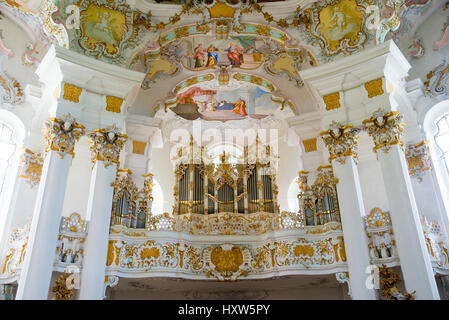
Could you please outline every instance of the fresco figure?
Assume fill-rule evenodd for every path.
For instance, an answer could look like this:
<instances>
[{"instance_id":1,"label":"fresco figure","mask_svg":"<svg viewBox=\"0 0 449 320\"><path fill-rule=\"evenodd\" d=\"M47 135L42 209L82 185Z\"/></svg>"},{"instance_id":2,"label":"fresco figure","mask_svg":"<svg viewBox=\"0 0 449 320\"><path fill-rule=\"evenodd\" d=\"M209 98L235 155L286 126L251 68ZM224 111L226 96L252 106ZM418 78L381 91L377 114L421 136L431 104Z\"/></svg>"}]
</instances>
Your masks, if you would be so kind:
<instances>
[{"instance_id":1,"label":"fresco figure","mask_svg":"<svg viewBox=\"0 0 449 320\"><path fill-rule=\"evenodd\" d=\"M231 103L226 101L227 100L223 100L216 105L215 110L233 110L235 106Z\"/></svg>"},{"instance_id":2,"label":"fresco figure","mask_svg":"<svg viewBox=\"0 0 449 320\"><path fill-rule=\"evenodd\" d=\"M335 6L332 10L332 15L329 21L329 25L331 28L325 31L326 36L333 41L339 40L345 37L347 34L357 30L358 27L356 23L352 21L352 17L344 12L341 8Z\"/></svg>"},{"instance_id":3,"label":"fresco figure","mask_svg":"<svg viewBox=\"0 0 449 320\"><path fill-rule=\"evenodd\" d=\"M206 52L204 48L203 48L201 44L199 44L194 50L194 54L195 68L203 67L205 64L206 56Z\"/></svg>"},{"instance_id":4,"label":"fresco figure","mask_svg":"<svg viewBox=\"0 0 449 320\"><path fill-rule=\"evenodd\" d=\"M226 52L227 50L227 55L228 59L232 66L240 66L243 62L243 49L237 45L232 42L231 42L228 49L225 49Z\"/></svg>"},{"instance_id":5,"label":"fresco figure","mask_svg":"<svg viewBox=\"0 0 449 320\"><path fill-rule=\"evenodd\" d=\"M435 42L433 48L433 50L437 51L445 46L449 43L449 26L447 26L440 40Z\"/></svg>"},{"instance_id":6,"label":"fresco figure","mask_svg":"<svg viewBox=\"0 0 449 320\"><path fill-rule=\"evenodd\" d=\"M98 21L92 20L88 21L85 26L86 30L86 35L94 39L99 41L103 41L110 45L114 46L118 46L120 41L121 36L112 29L110 27L114 21L106 10L102 15L99 11L97 13Z\"/></svg>"},{"instance_id":7,"label":"fresco figure","mask_svg":"<svg viewBox=\"0 0 449 320\"><path fill-rule=\"evenodd\" d=\"M243 116L247 116L248 115L246 111L246 104L244 100L240 99L238 99L236 103L233 105L235 106L233 110L233 112L234 112Z\"/></svg>"},{"instance_id":8,"label":"fresco figure","mask_svg":"<svg viewBox=\"0 0 449 320\"><path fill-rule=\"evenodd\" d=\"M218 62L218 48L211 44L208 48L207 51L207 57L208 57L206 66L212 66L217 64Z\"/></svg>"}]
</instances>

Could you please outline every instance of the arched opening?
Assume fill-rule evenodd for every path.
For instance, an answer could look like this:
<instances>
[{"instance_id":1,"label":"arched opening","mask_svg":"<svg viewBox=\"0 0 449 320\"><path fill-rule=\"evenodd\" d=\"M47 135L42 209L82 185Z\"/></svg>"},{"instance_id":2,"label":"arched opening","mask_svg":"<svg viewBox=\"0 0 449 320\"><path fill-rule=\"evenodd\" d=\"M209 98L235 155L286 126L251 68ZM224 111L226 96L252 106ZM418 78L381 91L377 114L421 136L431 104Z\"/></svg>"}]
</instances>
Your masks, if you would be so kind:
<instances>
[{"instance_id":1,"label":"arched opening","mask_svg":"<svg viewBox=\"0 0 449 320\"><path fill-rule=\"evenodd\" d=\"M8 215L15 184L23 142L25 135L25 128L21 120L11 112L6 110L0 110L0 241L2 240L7 228Z\"/></svg>"},{"instance_id":2,"label":"arched opening","mask_svg":"<svg viewBox=\"0 0 449 320\"><path fill-rule=\"evenodd\" d=\"M449 211L449 99L440 102L437 104L429 108L424 117L423 126L429 146L430 154L434 169L436 178L441 192L441 197L447 214Z\"/></svg>"}]
</instances>

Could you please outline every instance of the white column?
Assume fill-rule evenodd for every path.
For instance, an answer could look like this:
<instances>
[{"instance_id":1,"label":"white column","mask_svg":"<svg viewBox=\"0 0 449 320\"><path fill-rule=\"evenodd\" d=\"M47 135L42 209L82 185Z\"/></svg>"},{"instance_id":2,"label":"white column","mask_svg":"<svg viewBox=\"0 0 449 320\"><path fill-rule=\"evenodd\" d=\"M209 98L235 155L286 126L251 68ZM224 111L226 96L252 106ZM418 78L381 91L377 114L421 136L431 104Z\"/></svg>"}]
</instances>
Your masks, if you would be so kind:
<instances>
[{"instance_id":1,"label":"white column","mask_svg":"<svg viewBox=\"0 0 449 320\"><path fill-rule=\"evenodd\" d=\"M359 177L356 165L352 157L346 157L345 163L342 164L335 160L331 161L335 177L338 179L337 188L337 192L346 253L348 266L349 275L353 299L377 299L374 290L367 288L366 284L369 274L365 273L370 262L367 240L362 217L365 216L365 212L362 195Z\"/></svg>"},{"instance_id":2,"label":"white column","mask_svg":"<svg viewBox=\"0 0 449 320\"><path fill-rule=\"evenodd\" d=\"M74 145L83 131L84 127L76 123L70 115L66 115L62 119L50 118L46 123L46 132L44 136L47 153L43 164L41 178L38 191L25 258L18 285L16 300L30 299L35 300L47 300L53 268L53 264L55 256L57 239L62 212L68 174L72 158Z\"/></svg>"},{"instance_id":3,"label":"white column","mask_svg":"<svg viewBox=\"0 0 449 320\"><path fill-rule=\"evenodd\" d=\"M123 147L126 136L119 133L117 127L113 126L103 129L97 129L89 135L91 139L91 156L94 166L92 173L89 194L87 210L87 219L89 220L87 241L86 240L81 281L80 299L85 300L99 300L103 299L106 261L109 236L109 230L112 208L113 190L113 186L116 176L117 167L120 151Z\"/></svg>"},{"instance_id":4,"label":"white column","mask_svg":"<svg viewBox=\"0 0 449 320\"><path fill-rule=\"evenodd\" d=\"M113 187L110 185L115 181L117 167L116 164L112 164L106 168L103 161L97 161L94 166L91 179L87 210L87 217L90 217L88 228L88 236L86 241L81 282L80 299L99 300L103 299L103 295L108 242L110 222L112 209Z\"/></svg>"},{"instance_id":5,"label":"white column","mask_svg":"<svg viewBox=\"0 0 449 320\"><path fill-rule=\"evenodd\" d=\"M37 300L35 299L43 300L47 299L53 270L53 265L59 228L63 205L67 179L72 157L68 154L62 158L54 151L50 151L45 158L42 169L41 182L39 186L30 233L27 247L27 251L17 290L16 300L28 299Z\"/></svg>"},{"instance_id":6,"label":"white column","mask_svg":"<svg viewBox=\"0 0 449 320\"><path fill-rule=\"evenodd\" d=\"M358 139L357 132L351 125L344 126L340 123L333 121L330 126L330 130L321 133L322 138L329 151L330 159L335 177L338 180L336 184L340 215L343 233L348 266L349 276L352 294L352 298L358 300L371 300L376 299L376 295L373 289L369 289L366 284L369 274L366 273L367 267L371 264L369 256L368 245L363 219L365 212L360 182L356 164L354 160L357 156Z\"/></svg>"},{"instance_id":7,"label":"white column","mask_svg":"<svg viewBox=\"0 0 449 320\"><path fill-rule=\"evenodd\" d=\"M367 125L367 130L373 139L382 171L386 193L390 207L390 214L406 289L408 293L416 291L415 299L440 299L426 245L408 170L405 154L401 148L403 130L402 116L397 112L387 113L380 109L374 113L372 118L364 121Z\"/></svg>"},{"instance_id":8,"label":"white column","mask_svg":"<svg viewBox=\"0 0 449 320\"><path fill-rule=\"evenodd\" d=\"M416 290L416 299L440 299L424 237L424 236L412 187L405 156L399 145L394 145L388 153L379 150L377 153L381 167L384 180L385 188L391 211L391 218L403 275L407 292L412 292Z\"/></svg>"}]
</instances>

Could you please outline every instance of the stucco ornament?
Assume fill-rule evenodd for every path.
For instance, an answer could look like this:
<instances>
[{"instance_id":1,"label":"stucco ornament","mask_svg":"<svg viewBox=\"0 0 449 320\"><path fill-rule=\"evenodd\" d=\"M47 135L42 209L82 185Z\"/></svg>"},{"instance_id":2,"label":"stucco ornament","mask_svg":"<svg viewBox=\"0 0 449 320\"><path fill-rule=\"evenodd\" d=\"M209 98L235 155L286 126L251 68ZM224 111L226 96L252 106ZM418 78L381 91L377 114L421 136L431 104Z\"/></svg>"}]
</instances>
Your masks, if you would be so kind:
<instances>
[{"instance_id":1,"label":"stucco ornament","mask_svg":"<svg viewBox=\"0 0 449 320\"><path fill-rule=\"evenodd\" d=\"M20 170L19 177L26 179L29 184L31 188L39 184L42 168L43 163L43 159L41 153L35 153L28 149L24 149L23 153L21 157L21 165Z\"/></svg>"},{"instance_id":2,"label":"stucco ornament","mask_svg":"<svg viewBox=\"0 0 449 320\"><path fill-rule=\"evenodd\" d=\"M80 27L71 29L71 48L98 59L103 59L110 63L122 64L126 59L125 51L129 49L134 49L142 39L141 25L134 23L134 17L135 11L122 0L115 1L99 0L89 1L83 0L78 3L80 18ZM60 21L65 21L69 18L68 13L61 9L58 13Z\"/></svg>"},{"instance_id":3,"label":"stucco ornament","mask_svg":"<svg viewBox=\"0 0 449 320\"><path fill-rule=\"evenodd\" d=\"M43 136L45 144L45 151L57 151L62 159L66 153L67 154L74 156L74 152L73 152L76 141L78 141L81 135L83 135L85 127L82 125L77 123L74 117L73 118L69 112L60 119L56 118L49 118L45 123L45 127L43 130L44 134Z\"/></svg>"},{"instance_id":4,"label":"stucco ornament","mask_svg":"<svg viewBox=\"0 0 449 320\"><path fill-rule=\"evenodd\" d=\"M13 51L5 46L0 38L0 105L3 105L9 107L16 104L22 103L24 100L23 90L18 82L7 74L5 65L8 59L13 56Z\"/></svg>"},{"instance_id":5,"label":"stucco ornament","mask_svg":"<svg viewBox=\"0 0 449 320\"><path fill-rule=\"evenodd\" d=\"M443 59L442 63L437 66L433 69L428 72L426 76L426 80L424 84L426 88L426 92L432 97L445 96L449 93L449 87L448 83L449 77L449 46L446 45L445 47L441 48L439 52L443 55Z\"/></svg>"},{"instance_id":6,"label":"stucco ornament","mask_svg":"<svg viewBox=\"0 0 449 320\"><path fill-rule=\"evenodd\" d=\"M119 129L114 125L113 125L103 129L96 129L92 132L87 135L91 138L90 142L91 144L90 148L91 152L91 160L94 165L96 161L104 161L105 168L114 163L119 164L119 155L126 141L127 135L121 134Z\"/></svg>"},{"instance_id":7,"label":"stucco ornament","mask_svg":"<svg viewBox=\"0 0 449 320\"><path fill-rule=\"evenodd\" d=\"M371 0L326 0L324 1L314 2L310 8L303 10L310 16L311 24L304 24L307 33L311 41L317 42L322 49L322 55L329 57L341 53L348 54L362 49L364 45L370 37L370 33L366 26L366 21L368 17L366 13L368 6L375 3Z\"/></svg>"},{"instance_id":8,"label":"stucco ornament","mask_svg":"<svg viewBox=\"0 0 449 320\"><path fill-rule=\"evenodd\" d=\"M357 133L361 130L355 128L351 125L342 125L341 123L333 121L330 125L329 130L325 131L321 133L321 137L325 144L328 149L330 156L329 161L336 160L344 165L346 157L353 157L356 161L358 158L357 152L358 144L358 137Z\"/></svg>"},{"instance_id":9,"label":"stucco ornament","mask_svg":"<svg viewBox=\"0 0 449 320\"><path fill-rule=\"evenodd\" d=\"M404 129L403 127L405 123L402 122L403 116L399 112L395 111L387 113L383 109L378 109L373 115L372 117L363 121L367 131L374 141L375 146L372 151L377 152L379 149L386 153L390 151L393 145L403 146L402 137L404 133Z\"/></svg>"}]
</instances>

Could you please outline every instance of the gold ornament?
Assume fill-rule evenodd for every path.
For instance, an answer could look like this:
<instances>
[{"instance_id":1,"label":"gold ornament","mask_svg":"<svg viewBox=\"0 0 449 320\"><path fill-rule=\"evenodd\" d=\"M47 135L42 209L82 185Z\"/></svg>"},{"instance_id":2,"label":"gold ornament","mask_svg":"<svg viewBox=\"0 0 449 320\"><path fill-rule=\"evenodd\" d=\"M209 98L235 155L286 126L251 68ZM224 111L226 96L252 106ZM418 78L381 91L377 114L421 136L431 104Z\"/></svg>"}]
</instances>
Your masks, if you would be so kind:
<instances>
[{"instance_id":1,"label":"gold ornament","mask_svg":"<svg viewBox=\"0 0 449 320\"><path fill-rule=\"evenodd\" d=\"M326 110L331 110L336 109L341 107L340 100L340 93L338 92L330 94L323 96L323 100L326 106Z\"/></svg>"},{"instance_id":2,"label":"gold ornament","mask_svg":"<svg viewBox=\"0 0 449 320\"><path fill-rule=\"evenodd\" d=\"M428 141L425 140L417 144L412 145L408 145L406 151L406 158L408 163L409 171L410 176L417 178L420 183L423 176L426 171L432 170L430 155L430 151L428 145Z\"/></svg>"},{"instance_id":3,"label":"gold ornament","mask_svg":"<svg viewBox=\"0 0 449 320\"><path fill-rule=\"evenodd\" d=\"M123 99L117 97L111 96L106 96L106 111L114 112L116 113L120 113L121 111L121 107L123 103Z\"/></svg>"},{"instance_id":4,"label":"gold ornament","mask_svg":"<svg viewBox=\"0 0 449 320\"><path fill-rule=\"evenodd\" d=\"M385 264L382 264L382 266L379 270L380 283L381 295L385 297L390 300L414 300L414 295L417 291L413 291L410 295L410 293L401 293L397 287L397 286L401 281L398 274L394 273L391 268L387 268Z\"/></svg>"},{"instance_id":5,"label":"gold ornament","mask_svg":"<svg viewBox=\"0 0 449 320\"><path fill-rule=\"evenodd\" d=\"M374 142L375 146L372 151L377 152L379 149L386 153L390 151L392 146L395 145L403 146L402 138L404 131L403 126L406 124L402 122L403 116L396 111L394 111L387 113L380 109L374 113L372 117L363 121L363 125L364 124L369 134L372 138Z\"/></svg>"},{"instance_id":6,"label":"gold ornament","mask_svg":"<svg viewBox=\"0 0 449 320\"><path fill-rule=\"evenodd\" d=\"M75 103L79 103L79 97L81 94L83 89L79 87L66 83L64 83L64 92L63 99L74 102Z\"/></svg>"},{"instance_id":7,"label":"gold ornament","mask_svg":"<svg viewBox=\"0 0 449 320\"><path fill-rule=\"evenodd\" d=\"M312 152L317 150L317 144L316 146L317 140L317 138L311 138L313 139L309 139L303 140L303 143L305 152Z\"/></svg>"},{"instance_id":8,"label":"gold ornament","mask_svg":"<svg viewBox=\"0 0 449 320\"><path fill-rule=\"evenodd\" d=\"M357 152L358 144L358 138L357 134L359 130L358 129L354 129L352 125L343 125L337 122L332 122L329 130L320 133L321 137L329 151L330 155L329 162L335 159L339 162L343 164L346 157L353 157L356 161L358 158Z\"/></svg>"},{"instance_id":9,"label":"gold ornament","mask_svg":"<svg viewBox=\"0 0 449 320\"><path fill-rule=\"evenodd\" d=\"M73 153L75 142L79 140L80 136L84 134L85 127L83 125L76 123L75 119L68 113L60 119L56 118L49 118L45 123L45 129L43 129L44 134L43 137L45 144L45 152L56 151L62 159L66 153L67 154L74 156L74 153Z\"/></svg>"},{"instance_id":10,"label":"gold ornament","mask_svg":"<svg viewBox=\"0 0 449 320\"><path fill-rule=\"evenodd\" d=\"M126 140L127 136L123 134L120 134L119 129L115 125L102 129L96 129L92 132L87 135L92 139L90 140L91 160L93 164L97 161L104 161L105 167L107 167L113 163L118 164L119 162L119 156L120 152L123 147Z\"/></svg>"},{"instance_id":11,"label":"gold ornament","mask_svg":"<svg viewBox=\"0 0 449 320\"><path fill-rule=\"evenodd\" d=\"M376 96L381 95L384 93L383 87L383 83L382 78L380 78L368 82L364 84L364 86L368 94L368 98L372 98Z\"/></svg>"},{"instance_id":12,"label":"gold ornament","mask_svg":"<svg viewBox=\"0 0 449 320\"><path fill-rule=\"evenodd\" d=\"M68 289L66 284L67 280L70 275L69 273L65 273L59 277L56 281L55 285L52 289L52 292L56 293L56 300L68 300L72 297L74 293L72 289Z\"/></svg>"},{"instance_id":13,"label":"gold ornament","mask_svg":"<svg viewBox=\"0 0 449 320\"><path fill-rule=\"evenodd\" d=\"M40 153L35 153L30 150L25 148L22 155L21 160L22 163L21 168L21 172L18 177L25 178L32 187L36 186L39 183L42 169L43 162L43 158Z\"/></svg>"}]
</instances>

